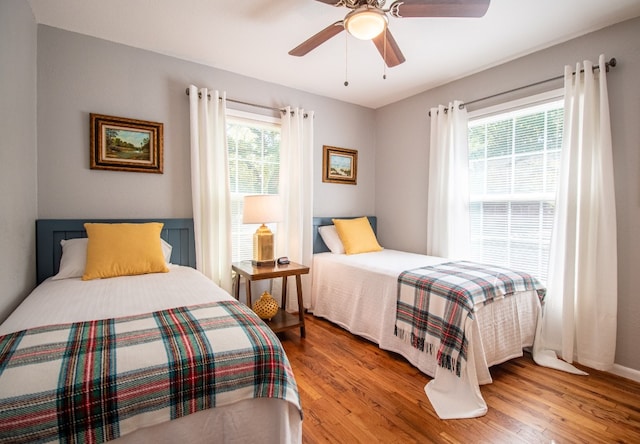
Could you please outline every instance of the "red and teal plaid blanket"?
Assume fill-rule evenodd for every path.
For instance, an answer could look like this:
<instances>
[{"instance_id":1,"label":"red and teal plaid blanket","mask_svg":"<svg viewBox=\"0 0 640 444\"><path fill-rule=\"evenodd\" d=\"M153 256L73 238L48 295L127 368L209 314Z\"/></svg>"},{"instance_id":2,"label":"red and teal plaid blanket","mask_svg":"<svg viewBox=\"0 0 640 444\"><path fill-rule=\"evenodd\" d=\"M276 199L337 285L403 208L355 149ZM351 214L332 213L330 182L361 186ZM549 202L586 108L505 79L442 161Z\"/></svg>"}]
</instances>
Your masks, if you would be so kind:
<instances>
[{"instance_id":1,"label":"red and teal plaid blanket","mask_svg":"<svg viewBox=\"0 0 640 444\"><path fill-rule=\"evenodd\" d=\"M65 442L100 443L114 439L138 428L152 425L218 406L227 405L245 399L267 397L285 399L300 408L299 395L290 364L278 339L249 308L234 300L165 310L143 315L35 328L0 337L0 442Z\"/></svg>"},{"instance_id":2,"label":"red and teal plaid blanket","mask_svg":"<svg viewBox=\"0 0 640 444\"><path fill-rule=\"evenodd\" d=\"M479 304L485 304L520 291L536 290L542 303L546 290L537 279L527 274L500 267L485 265L464 261L457 261L405 271L399 275L395 335L411 343L414 347L432 354L437 349L437 360L439 365L461 375L463 361L466 362L468 341L465 331L465 323L467 318L473 319L474 308Z\"/></svg>"}]
</instances>

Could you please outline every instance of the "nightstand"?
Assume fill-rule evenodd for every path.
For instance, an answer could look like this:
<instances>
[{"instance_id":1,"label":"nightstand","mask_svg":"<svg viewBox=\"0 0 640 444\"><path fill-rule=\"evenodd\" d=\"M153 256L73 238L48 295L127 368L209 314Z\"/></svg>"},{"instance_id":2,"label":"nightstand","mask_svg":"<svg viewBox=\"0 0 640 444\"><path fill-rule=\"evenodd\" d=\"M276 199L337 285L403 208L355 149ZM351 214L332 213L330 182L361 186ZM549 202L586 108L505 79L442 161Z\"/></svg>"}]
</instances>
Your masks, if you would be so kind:
<instances>
[{"instance_id":1,"label":"nightstand","mask_svg":"<svg viewBox=\"0 0 640 444\"><path fill-rule=\"evenodd\" d=\"M269 321L265 321L275 333L299 327L302 339L306 336L304 320L304 311L302 293L301 275L309 273L309 267L292 262L286 265L262 266L258 267L253 265L249 259L248 261L236 262L232 263L232 269L236 274L234 278L234 297L239 300L240 277L243 276L246 281L246 302L249 307L252 307L251 292L251 282L254 281L267 279L282 278L282 292L281 307L277 314ZM296 279L297 298L298 304L298 317L285 311L287 296L287 278L294 275Z\"/></svg>"}]
</instances>

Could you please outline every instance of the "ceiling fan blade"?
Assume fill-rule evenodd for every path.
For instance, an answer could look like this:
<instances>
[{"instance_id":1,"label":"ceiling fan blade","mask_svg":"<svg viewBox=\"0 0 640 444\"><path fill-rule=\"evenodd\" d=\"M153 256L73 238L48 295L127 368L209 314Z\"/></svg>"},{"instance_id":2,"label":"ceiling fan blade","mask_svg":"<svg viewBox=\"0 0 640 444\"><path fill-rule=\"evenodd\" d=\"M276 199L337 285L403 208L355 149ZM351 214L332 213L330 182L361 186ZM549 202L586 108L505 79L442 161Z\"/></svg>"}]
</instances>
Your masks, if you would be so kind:
<instances>
[{"instance_id":1,"label":"ceiling fan blade","mask_svg":"<svg viewBox=\"0 0 640 444\"><path fill-rule=\"evenodd\" d=\"M315 0L317 1L334 6L342 6L342 4L341 0Z\"/></svg>"},{"instance_id":2,"label":"ceiling fan blade","mask_svg":"<svg viewBox=\"0 0 640 444\"><path fill-rule=\"evenodd\" d=\"M398 0L391 4L390 9L390 14L396 17L480 17L484 16L490 4L490 0Z\"/></svg>"},{"instance_id":3,"label":"ceiling fan blade","mask_svg":"<svg viewBox=\"0 0 640 444\"><path fill-rule=\"evenodd\" d=\"M344 25L342 20L337 22L336 22L324 29L308 39L288 53L293 56L303 56L320 45L344 30Z\"/></svg>"},{"instance_id":4,"label":"ceiling fan blade","mask_svg":"<svg viewBox=\"0 0 640 444\"><path fill-rule=\"evenodd\" d=\"M373 39L374 43L384 60L387 66L391 68L400 64L406 60L394 38L388 28L386 28L385 33L381 33ZM385 42L386 44L386 51L385 48ZM384 37L386 32L386 38Z\"/></svg>"}]
</instances>

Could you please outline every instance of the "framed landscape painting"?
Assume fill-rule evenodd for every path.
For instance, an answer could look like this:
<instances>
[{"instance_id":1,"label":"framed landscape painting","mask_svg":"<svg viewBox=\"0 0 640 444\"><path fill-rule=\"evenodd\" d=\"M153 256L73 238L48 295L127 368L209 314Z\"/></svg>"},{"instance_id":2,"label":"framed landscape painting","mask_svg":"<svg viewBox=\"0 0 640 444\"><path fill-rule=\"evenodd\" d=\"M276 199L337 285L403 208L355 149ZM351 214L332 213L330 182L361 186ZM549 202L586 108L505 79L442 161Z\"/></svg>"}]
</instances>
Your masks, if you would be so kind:
<instances>
[{"instance_id":1,"label":"framed landscape painting","mask_svg":"<svg viewBox=\"0 0 640 444\"><path fill-rule=\"evenodd\" d=\"M163 173L163 123L110 116L90 113L90 169L96 169L156 173Z\"/></svg>"},{"instance_id":2,"label":"framed landscape painting","mask_svg":"<svg viewBox=\"0 0 640 444\"><path fill-rule=\"evenodd\" d=\"M327 146L323 146L323 182L348 184L357 185L357 158L358 154L357 150Z\"/></svg>"}]
</instances>

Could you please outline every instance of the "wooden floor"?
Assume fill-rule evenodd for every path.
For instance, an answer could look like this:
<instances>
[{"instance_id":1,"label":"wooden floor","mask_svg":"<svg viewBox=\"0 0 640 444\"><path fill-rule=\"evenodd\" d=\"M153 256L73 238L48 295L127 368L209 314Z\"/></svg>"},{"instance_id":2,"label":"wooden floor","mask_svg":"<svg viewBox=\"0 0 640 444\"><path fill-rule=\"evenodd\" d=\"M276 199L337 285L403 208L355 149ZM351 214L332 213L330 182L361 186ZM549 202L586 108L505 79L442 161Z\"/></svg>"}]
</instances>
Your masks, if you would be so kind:
<instances>
[{"instance_id":1,"label":"wooden floor","mask_svg":"<svg viewBox=\"0 0 640 444\"><path fill-rule=\"evenodd\" d=\"M438 418L424 393L424 386L430 379L397 355L380 350L377 345L355 336L326 321L307 314L307 339L299 339L299 330L292 330L280 335L297 379L304 413L303 443L355 443L359 442L406 443L534 443L613 442L640 443L640 384L623 378L585 368L590 376L578 376L536 366L528 355L494 367L491 371L494 383L480 387L490 411L481 418L443 421Z\"/></svg>"}]
</instances>

